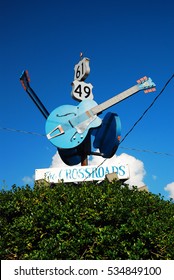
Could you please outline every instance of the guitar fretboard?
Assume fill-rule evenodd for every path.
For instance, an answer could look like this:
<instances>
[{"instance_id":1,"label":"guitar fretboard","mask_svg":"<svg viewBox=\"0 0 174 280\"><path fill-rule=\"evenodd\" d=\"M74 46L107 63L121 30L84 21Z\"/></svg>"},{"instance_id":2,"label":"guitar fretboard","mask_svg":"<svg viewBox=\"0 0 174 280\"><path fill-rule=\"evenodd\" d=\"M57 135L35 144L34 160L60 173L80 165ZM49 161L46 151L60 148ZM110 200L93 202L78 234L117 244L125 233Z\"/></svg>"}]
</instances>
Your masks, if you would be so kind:
<instances>
[{"instance_id":1,"label":"guitar fretboard","mask_svg":"<svg viewBox=\"0 0 174 280\"><path fill-rule=\"evenodd\" d=\"M127 90L126 90L115 96L104 102L99 105L98 105L91 109L91 110L94 115L96 115L107 109L112 106L116 104L117 103L118 103L132 95L139 91L140 91L140 89L138 85L136 85L132 87Z\"/></svg>"}]
</instances>

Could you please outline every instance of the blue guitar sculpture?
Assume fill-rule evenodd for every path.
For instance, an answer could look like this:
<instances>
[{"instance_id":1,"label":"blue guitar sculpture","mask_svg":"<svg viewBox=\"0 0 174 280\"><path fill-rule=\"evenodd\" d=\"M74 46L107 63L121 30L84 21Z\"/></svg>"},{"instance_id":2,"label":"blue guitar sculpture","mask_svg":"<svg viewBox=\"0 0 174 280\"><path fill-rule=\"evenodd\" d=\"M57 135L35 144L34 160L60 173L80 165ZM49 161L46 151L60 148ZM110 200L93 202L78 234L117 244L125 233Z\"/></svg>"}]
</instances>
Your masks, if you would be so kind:
<instances>
[{"instance_id":1,"label":"blue guitar sculpture","mask_svg":"<svg viewBox=\"0 0 174 280\"><path fill-rule=\"evenodd\" d=\"M46 121L46 133L47 137L51 142L55 146L62 149L68 149L75 148L83 142L87 135L90 129L98 127L102 124L102 120L97 116L103 111L129 97L139 91L144 89L145 93L155 91L155 85L150 78L147 78L146 76L138 80L136 85L106 101L99 105L93 100L82 100L77 107L72 105L64 105L57 108L49 115Z\"/></svg>"}]
</instances>

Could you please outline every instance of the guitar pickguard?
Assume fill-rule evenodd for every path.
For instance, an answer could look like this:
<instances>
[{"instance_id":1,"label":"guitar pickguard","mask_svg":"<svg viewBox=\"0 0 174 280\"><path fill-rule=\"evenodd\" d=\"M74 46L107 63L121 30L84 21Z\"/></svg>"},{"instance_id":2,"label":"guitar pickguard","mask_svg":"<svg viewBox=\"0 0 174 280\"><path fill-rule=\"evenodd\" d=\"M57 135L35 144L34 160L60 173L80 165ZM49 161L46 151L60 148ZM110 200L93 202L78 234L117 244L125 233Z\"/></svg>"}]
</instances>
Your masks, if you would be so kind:
<instances>
[{"instance_id":1,"label":"guitar pickguard","mask_svg":"<svg viewBox=\"0 0 174 280\"><path fill-rule=\"evenodd\" d=\"M97 116L93 116L95 117L92 117L84 121L76 126L75 127L78 133L83 133L95 119Z\"/></svg>"}]
</instances>

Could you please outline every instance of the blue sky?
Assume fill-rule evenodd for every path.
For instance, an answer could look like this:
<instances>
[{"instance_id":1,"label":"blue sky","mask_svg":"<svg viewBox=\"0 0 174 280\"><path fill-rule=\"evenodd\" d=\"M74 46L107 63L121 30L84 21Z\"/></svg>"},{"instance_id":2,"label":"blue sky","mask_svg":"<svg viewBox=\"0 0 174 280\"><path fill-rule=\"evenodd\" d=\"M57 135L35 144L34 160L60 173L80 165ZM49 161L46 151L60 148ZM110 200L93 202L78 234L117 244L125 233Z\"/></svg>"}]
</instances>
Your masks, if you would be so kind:
<instances>
[{"instance_id":1,"label":"blue sky","mask_svg":"<svg viewBox=\"0 0 174 280\"><path fill-rule=\"evenodd\" d=\"M98 104L136 84L136 80L146 75L151 77L157 86L157 92L146 95L140 92L126 100L112 107L109 111L117 113L122 121L122 138L151 103L174 72L174 36L173 32L174 20L173 14L174 4L172 0L154 0L142 2L138 1L92 0L85 1L71 0L60 1L52 0L23 1L19 0L0 2L1 49L0 56L0 73L1 89L0 112L0 137L1 141L0 150L1 163L0 174L0 186L9 188L14 184L21 186L30 181L36 168L49 168L55 159L56 148L45 137L5 130L1 128L9 128L42 134L45 134L45 119L22 88L19 79L23 70L28 69L31 80L31 85L49 112L61 105L68 104L78 104L71 96L71 83L74 77L74 66L79 60L80 51L90 59L91 73L85 82L90 82L93 86L94 99ZM174 97L173 93L174 79L173 79L151 109L125 140L117 151L116 156L126 154L128 159L137 159L141 165L142 179L152 193L160 193L167 198L174 195L174 178L173 174L174 156L168 156L163 153L174 154L173 145L174 141L173 124L174 114L173 105ZM160 154L133 150L130 148L160 152ZM168 184L168 190L164 189ZM136 175L136 165L134 169Z\"/></svg>"}]
</instances>

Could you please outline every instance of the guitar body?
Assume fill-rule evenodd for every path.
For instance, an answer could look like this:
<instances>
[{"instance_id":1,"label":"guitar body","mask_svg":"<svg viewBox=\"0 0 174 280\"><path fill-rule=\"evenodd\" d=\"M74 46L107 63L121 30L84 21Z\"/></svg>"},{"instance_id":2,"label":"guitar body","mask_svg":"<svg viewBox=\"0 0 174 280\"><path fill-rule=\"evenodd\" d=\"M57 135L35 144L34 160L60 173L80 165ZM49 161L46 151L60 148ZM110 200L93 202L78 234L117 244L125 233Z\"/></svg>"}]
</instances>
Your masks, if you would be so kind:
<instances>
[{"instance_id":1,"label":"guitar body","mask_svg":"<svg viewBox=\"0 0 174 280\"><path fill-rule=\"evenodd\" d=\"M102 122L100 118L93 114L91 109L98 104L93 100L82 100L77 107L72 105L64 105L57 108L48 116L45 129L46 131L47 137L51 142L54 145L59 148L65 149L69 149L74 148L81 144L87 136L89 129L100 126Z\"/></svg>"}]
</instances>

